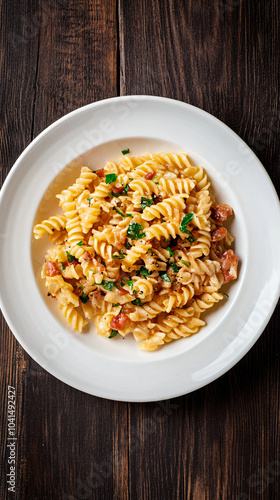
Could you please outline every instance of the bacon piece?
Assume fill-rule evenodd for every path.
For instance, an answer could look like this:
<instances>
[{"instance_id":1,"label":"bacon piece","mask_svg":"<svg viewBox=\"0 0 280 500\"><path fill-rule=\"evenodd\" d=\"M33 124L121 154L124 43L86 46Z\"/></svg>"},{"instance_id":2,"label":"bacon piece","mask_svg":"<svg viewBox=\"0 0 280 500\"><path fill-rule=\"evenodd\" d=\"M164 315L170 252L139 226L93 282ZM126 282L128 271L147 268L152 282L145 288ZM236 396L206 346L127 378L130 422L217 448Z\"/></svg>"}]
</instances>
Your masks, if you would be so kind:
<instances>
[{"instance_id":1,"label":"bacon piece","mask_svg":"<svg viewBox=\"0 0 280 500\"><path fill-rule=\"evenodd\" d=\"M96 267L97 272L101 272L105 271L106 267L102 264L101 263L97 263L95 267Z\"/></svg>"},{"instance_id":2,"label":"bacon piece","mask_svg":"<svg viewBox=\"0 0 280 500\"><path fill-rule=\"evenodd\" d=\"M124 287L119 287L119 291L120 295L124 295L129 294L129 291L123 288Z\"/></svg>"},{"instance_id":3,"label":"bacon piece","mask_svg":"<svg viewBox=\"0 0 280 500\"><path fill-rule=\"evenodd\" d=\"M105 176L104 169L104 167L103 167L99 169L95 172L98 177L100 177L100 178Z\"/></svg>"},{"instance_id":4,"label":"bacon piece","mask_svg":"<svg viewBox=\"0 0 280 500\"><path fill-rule=\"evenodd\" d=\"M92 255L87 251L83 254L83 260L88 260L92 259Z\"/></svg>"},{"instance_id":5,"label":"bacon piece","mask_svg":"<svg viewBox=\"0 0 280 500\"><path fill-rule=\"evenodd\" d=\"M211 213L213 220L214 220L219 223L221 223L225 221L228 217L233 215L233 210L229 205L225 204L220 204L222 205L211 206Z\"/></svg>"},{"instance_id":6,"label":"bacon piece","mask_svg":"<svg viewBox=\"0 0 280 500\"><path fill-rule=\"evenodd\" d=\"M129 324L130 321L129 317L124 313L122 312L117 315L117 316L113 318L110 325L111 329L120 330L121 330L126 326Z\"/></svg>"},{"instance_id":7,"label":"bacon piece","mask_svg":"<svg viewBox=\"0 0 280 500\"><path fill-rule=\"evenodd\" d=\"M212 230L211 236L211 240L212 242L216 242L220 241L226 237L227 232L226 228L222 227L221 227L217 229L213 231Z\"/></svg>"},{"instance_id":8,"label":"bacon piece","mask_svg":"<svg viewBox=\"0 0 280 500\"><path fill-rule=\"evenodd\" d=\"M149 180L153 179L155 177L156 173L156 172L152 170L152 171L147 173L144 177L144 179Z\"/></svg>"},{"instance_id":9,"label":"bacon piece","mask_svg":"<svg viewBox=\"0 0 280 500\"><path fill-rule=\"evenodd\" d=\"M58 268L54 262L48 261L46 264L46 275L50 277L53 277L59 274Z\"/></svg>"},{"instance_id":10,"label":"bacon piece","mask_svg":"<svg viewBox=\"0 0 280 500\"><path fill-rule=\"evenodd\" d=\"M123 189L125 189L121 186L122 187L118 187L114 186L112 189L112 192L116 194L123 193Z\"/></svg>"},{"instance_id":11,"label":"bacon piece","mask_svg":"<svg viewBox=\"0 0 280 500\"><path fill-rule=\"evenodd\" d=\"M239 259L237 257L231 249L224 252L221 257L221 267L225 282L228 282L232 280L237 278L237 267Z\"/></svg>"}]
</instances>

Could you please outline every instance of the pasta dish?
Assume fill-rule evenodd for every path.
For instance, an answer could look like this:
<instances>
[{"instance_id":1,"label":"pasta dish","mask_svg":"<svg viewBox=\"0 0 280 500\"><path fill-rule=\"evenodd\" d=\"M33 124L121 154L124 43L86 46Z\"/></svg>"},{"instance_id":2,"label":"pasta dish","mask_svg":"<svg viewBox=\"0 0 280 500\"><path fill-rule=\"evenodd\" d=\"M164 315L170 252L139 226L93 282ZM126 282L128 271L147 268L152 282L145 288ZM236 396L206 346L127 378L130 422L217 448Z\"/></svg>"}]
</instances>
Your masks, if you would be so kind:
<instances>
[{"instance_id":1,"label":"pasta dish","mask_svg":"<svg viewBox=\"0 0 280 500\"><path fill-rule=\"evenodd\" d=\"M50 300L56 299L63 315L74 329L81 332L89 320L93 319L98 334L111 339L117 335L133 334L141 349L151 351L168 342L195 334L205 323L203 313L226 296L220 290L223 284L237 278L238 259L230 247L234 240L222 223L234 214L230 205L216 203L207 175L202 167L192 166L186 154L148 154L141 156L129 156L126 150L118 164L108 161L105 166L94 172L87 167L83 167L75 183L57 195L62 212L34 226L33 232L36 239L48 234L51 244L42 267L41 275L45 282Z\"/></svg>"}]
</instances>

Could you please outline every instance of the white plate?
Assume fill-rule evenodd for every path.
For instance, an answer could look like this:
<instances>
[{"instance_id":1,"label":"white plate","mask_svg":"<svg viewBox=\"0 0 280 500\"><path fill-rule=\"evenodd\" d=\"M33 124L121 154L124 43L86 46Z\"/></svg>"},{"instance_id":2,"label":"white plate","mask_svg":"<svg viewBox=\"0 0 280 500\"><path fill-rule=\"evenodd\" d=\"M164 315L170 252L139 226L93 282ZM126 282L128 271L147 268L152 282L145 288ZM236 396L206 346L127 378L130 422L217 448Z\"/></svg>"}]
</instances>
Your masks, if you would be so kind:
<instances>
[{"instance_id":1,"label":"white plate","mask_svg":"<svg viewBox=\"0 0 280 500\"><path fill-rule=\"evenodd\" d=\"M38 363L52 374L69 385L91 394L106 398L124 401L154 401L179 396L204 386L224 373L243 357L259 337L269 320L279 297L280 271L280 216L279 201L270 179L255 155L235 133L214 117L188 104L163 98L142 96L128 96L101 101L76 110L50 126L31 143L16 162L3 187L0 200L1 221L0 226L0 290L1 306L8 323L21 345ZM234 207L235 217L230 229L236 239L235 250L240 259L239 279L225 288L230 297L206 316L207 325L192 337L179 340L151 353L140 351L132 336L108 340L95 334L92 326L87 334L74 334L56 309L56 305L46 295L44 285L38 277L46 242L32 240L33 223L56 212L52 196L62 186L66 188L77 173L77 161L66 169L64 167L78 156L90 150L83 158L83 162L95 168L102 166L106 160L117 160L127 147L133 155L149 152L187 152L195 163L205 167L214 185L217 201Z\"/></svg>"}]
</instances>

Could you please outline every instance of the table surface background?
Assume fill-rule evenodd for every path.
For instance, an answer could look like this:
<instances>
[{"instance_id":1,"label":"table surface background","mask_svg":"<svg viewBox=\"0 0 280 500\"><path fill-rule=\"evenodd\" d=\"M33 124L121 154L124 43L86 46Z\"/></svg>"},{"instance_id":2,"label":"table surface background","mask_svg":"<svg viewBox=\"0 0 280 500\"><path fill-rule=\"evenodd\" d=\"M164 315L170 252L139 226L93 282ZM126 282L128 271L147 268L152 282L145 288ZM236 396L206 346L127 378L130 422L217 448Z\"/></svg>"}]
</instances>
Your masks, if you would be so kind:
<instances>
[{"instance_id":1,"label":"table surface background","mask_svg":"<svg viewBox=\"0 0 280 500\"><path fill-rule=\"evenodd\" d=\"M3 467L0 499L14 498L18 500L135 499L193 499L280 499L279 424L279 306L264 333L248 354L228 373L208 386L191 394L163 403L133 404L103 400L80 392L55 379L28 356L15 339L3 319L1 325L1 395L2 399L1 434L1 463ZM1 177L3 181L19 154L43 129L65 114L88 103L117 95L146 94L170 97L190 103L211 113L229 126L251 146L263 164L279 192L279 18L279 2L275 0L136 0L128 2L121 0L0 0L1 16ZM8 494L6 481L8 455L7 440L7 385L16 386L16 494Z\"/></svg>"}]
</instances>

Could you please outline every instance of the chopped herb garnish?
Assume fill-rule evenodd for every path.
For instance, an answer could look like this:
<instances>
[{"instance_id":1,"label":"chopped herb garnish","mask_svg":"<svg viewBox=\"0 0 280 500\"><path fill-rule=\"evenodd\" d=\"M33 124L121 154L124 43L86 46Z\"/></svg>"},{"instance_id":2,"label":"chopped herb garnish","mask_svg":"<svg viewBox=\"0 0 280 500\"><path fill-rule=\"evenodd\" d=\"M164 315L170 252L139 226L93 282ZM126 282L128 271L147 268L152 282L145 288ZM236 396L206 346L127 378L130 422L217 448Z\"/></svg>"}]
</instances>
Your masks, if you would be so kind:
<instances>
[{"instance_id":1,"label":"chopped herb garnish","mask_svg":"<svg viewBox=\"0 0 280 500\"><path fill-rule=\"evenodd\" d=\"M102 283L99 284L95 283L96 285L100 285L104 288L109 291L112 291L115 286L118 290L118 287L114 282L103 280Z\"/></svg>"},{"instance_id":2,"label":"chopped herb garnish","mask_svg":"<svg viewBox=\"0 0 280 500\"><path fill-rule=\"evenodd\" d=\"M72 263L74 260L78 262L78 259L73 256L67 251L66 252L66 253L69 263Z\"/></svg>"},{"instance_id":3,"label":"chopped herb garnish","mask_svg":"<svg viewBox=\"0 0 280 500\"><path fill-rule=\"evenodd\" d=\"M125 283L124 282L122 279L120 283L121 285L121 287L123 287Z\"/></svg>"},{"instance_id":4,"label":"chopped herb garnish","mask_svg":"<svg viewBox=\"0 0 280 500\"><path fill-rule=\"evenodd\" d=\"M129 187L129 183L128 185L127 183L123 190L125 194L126 195L127 195Z\"/></svg>"},{"instance_id":5,"label":"chopped herb garnish","mask_svg":"<svg viewBox=\"0 0 280 500\"><path fill-rule=\"evenodd\" d=\"M195 239L194 237L190 235L187 239L190 243L192 243L196 241L196 237Z\"/></svg>"},{"instance_id":6,"label":"chopped herb garnish","mask_svg":"<svg viewBox=\"0 0 280 500\"><path fill-rule=\"evenodd\" d=\"M174 252L170 249L172 248L168 247L166 249L169 253L171 258L174 254Z\"/></svg>"},{"instance_id":7,"label":"chopped herb garnish","mask_svg":"<svg viewBox=\"0 0 280 500\"><path fill-rule=\"evenodd\" d=\"M142 274L144 276L149 276L151 273L145 266L141 266L139 273L140 274Z\"/></svg>"},{"instance_id":8,"label":"chopped herb garnish","mask_svg":"<svg viewBox=\"0 0 280 500\"><path fill-rule=\"evenodd\" d=\"M124 218L125 218L125 216L122 211L117 208L118 207L113 207L116 212Z\"/></svg>"},{"instance_id":9,"label":"chopped herb garnish","mask_svg":"<svg viewBox=\"0 0 280 500\"><path fill-rule=\"evenodd\" d=\"M107 174L105 178L106 185L107 184L109 184L113 182L116 182L117 178L117 175L114 173L110 174Z\"/></svg>"},{"instance_id":10,"label":"chopped herb garnish","mask_svg":"<svg viewBox=\"0 0 280 500\"><path fill-rule=\"evenodd\" d=\"M102 260L101 259L101 263L106 269L106 263Z\"/></svg>"},{"instance_id":11,"label":"chopped herb garnish","mask_svg":"<svg viewBox=\"0 0 280 500\"><path fill-rule=\"evenodd\" d=\"M152 255L152 250L150 249L148 249L149 254Z\"/></svg>"},{"instance_id":12,"label":"chopped herb garnish","mask_svg":"<svg viewBox=\"0 0 280 500\"><path fill-rule=\"evenodd\" d=\"M179 267L176 265L178 264L172 263L171 267L172 267L173 270L176 274L179 270Z\"/></svg>"},{"instance_id":13,"label":"chopped herb garnish","mask_svg":"<svg viewBox=\"0 0 280 500\"><path fill-rule=\"evenodd\" d=\"M118 307L120 305L118 304L113 304L112 308L113 307Z\"/></svg>"},{"instance_id":14,"label":"chopped herb garnish","mask_svg":"<svg viewBox=\"0 0 280 500\"><path fill-rule=\"evenodd\" d=\"M171 284L171 281L168 275L166 274L168 273L164 273L160 274L161 279L166 282L170 282Z\"/></svg>"},{"instance_id":15,"label":"chopped herb garnish","mask_svg":"<svg viewBox=\"0 0 280 500\"><path fill-rule=\"evenodd\" d=\"M132 304L138 306L142 306L142 300L141 302L140 298L136 298L135 300L131 302Z\"/></svg>"},{"instance_id":16,"label":"chopped herb garnish","mask_svg":"<svg viewBox=\"0 0 280 500\"><path fill-rule=\"evenodd\" d=\"M131 239L140 239L145 237L145 234L141 231L143 231L143 226L135 222L131 222L128 227L127 232L127 237Z\"/></svg>"},{"instance_id":17,"label":"chopped herb garnish","mask_svg":"<svg viewBox=\"0 0 280 500\"><path fill-rule=\"evenodd\" d=\"M129 249L133 246L128 242L126 242L125 245L126 248Z\"/></svg>"},{"instance_id":18,"label":"chopped herb garnish","mask_svg":"<svg viewBox=\"0 0 280 500\"><path fill-rule=\"evenodd\" d=\"M117 198L124 195L123 194L122 192L118 193L112 192L111 194L111 198L113 195L113 197L117 197Z\"/></svg>"},{"instance_id":19,"label":"chopped herb garnish","mask_svg":"<svg viewBox=\"0 0 280 500\"><path fill-rule=\"evenodd\" d=\"M80 299L82 303L86 304L88 302L89 298L88 294L85 294L84 292L80 295Z\"/></svg>"},{"instance_id":20,"label":"chopped herb garnish","mask_svg":"<svg viewBox=\"0 0 280 500\"><path fill-rule=\"evenodd\" d=\"M126 150L122 150L122 154L124 155L129 153L131 151L128 149L124 149Z\"/></svg>"},{"instance_id":21,"label":"chopped herb garnish","mask_svg":"<svg viewBox=\"0 0 280 500\"><path fill-rule=\"evenodd\" d=\"M221 293L226 296L228 299L229 297L229 295L227 293L223 292Z\"/></svg>"},{"instance_id":22,"label":"chopped herb garnish","mask_svg":"<svg viewBox=\"0 0 280 500\"><path fill-rule=\"evenodd\" d=\"M192 213L187 213L183 218L181 222L181 224L180 228L181 232L189 234L189 231L187 229L188 224L190 223L193 218L194 214Z\"/></svg>"},{"instance_id":23,"label":"chopped herb garnish","mask_svg":"<svg viewBox=\"0 0 280 500\"><path fill-rule=\"evenodd\" d=\"M144 198L146 197L141 197L141 206L143 210L147 207L149 207L154 203L153 200L154 199Z\"/></svg>"},{"instance_id":24,"label":"chopped herb garnish","mask_svg":"<svg viewBox=\"0 0 280 500\"><path fill-rule=\"evenodd\" d=\"M126 216L129 217L133 217L133 215L129 213L127 213Z\"/></svg>"},{"instance_id":25,"label":"chopped herb garnish","mask_svg":"<svg viewBox=\"0 0 280 500\"><path fill-rule=\"evenodd\" d=\"M180 262L189 268L190 267L190 263L184 260L181 260Z\"/></svg>"},{"instance_id":26,"label":"chopped herb garnish","mask_svg":"<svg viewBox=\"0 0 280 500\"><path fill-rule=\"evenodd\" d=\"M156 174L151 180L153 181L157 176Z\"/></svg>"},{"instance_id":27,"label":"chopped herb garnish","mask_svg":"<svg viewBox=\"0 0 280 500\"><path fill-rule=\"evenodd\" d=\"M65 267L63 263L62 264L62 270L65 271Z\"/></svg>"},{"instance_id":28,"label":"chopped herb garnish","mask_svg":"<svg viewBox=\"0 0 280 500\"><path fill-rule=\"evenodd\" d=\"M111 335L107 338L112 338L116 336L118 333L118 331L116 330L111 330Z\"/></svg>"},{"instance_id":29,"label":"chopped herb garnish","mask_svg":"<svg viewBox=\"0 0 280 500\"><path fill-rule=\"evenodd\" d=\"M88 201L90 207L91 203L92 197L90 197L85 200Z\"/></svg>"},{"instance_id":30,"label":"chopped herb garnish","mask_svg":"<svg viewBox=\"0 0 280 500\"><path fill-rule=\"evenodd\" d=\"M84 241L81 241L76 244L79 246L86 245L82 242Z\"/></svg>"},{"instance_id":31,"label":"chopped herb garnish","mask_svg":"<svg viewBox=\"0 0 280 500\"><path fill-rule=\"evenodd\" d=\"M123 254L119 253L121 254L116 255L118 254L113 255L112 258L117 259L119 259L120 260L125 258L126 254Z\"/></svg>"},{"instance_id":32,"label":"chopped herb garnish","mask_svg":"<svg viewBox=\"0 0 280 500\"><path fill-rule=\"evenodd\" d=\"M155 182L156 185L159 185L159 182Z\"/></svg>"}]
</instances>

